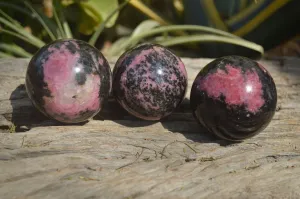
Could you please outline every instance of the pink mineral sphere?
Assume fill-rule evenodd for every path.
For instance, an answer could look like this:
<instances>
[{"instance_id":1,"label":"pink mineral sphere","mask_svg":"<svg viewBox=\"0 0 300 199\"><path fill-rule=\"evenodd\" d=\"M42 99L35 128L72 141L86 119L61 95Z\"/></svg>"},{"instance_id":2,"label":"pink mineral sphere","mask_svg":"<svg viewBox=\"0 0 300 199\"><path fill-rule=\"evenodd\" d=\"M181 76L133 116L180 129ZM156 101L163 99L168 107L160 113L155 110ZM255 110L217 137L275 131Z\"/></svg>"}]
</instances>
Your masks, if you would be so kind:
<instances>
[{"instance_id":1,"label":"pink mineral sphere","mask_svg":"<svg viewBox=\"0 0 300 199\"><path fill-rule=\"evenodd\" d=\"M207 130L220 138L232 141L240 141L254 136L266 128L271 121L276 111L277 99L277 94L275 82L268 71L256 61L243 57L233 55L223 57L216 59L205 66L197 75L192 86L190 100L192 111L197 121L207 128Z\"/></svg>"},{"instance_id":2,"label":"pink mineral sphere","mask_svg":"<svg viewBox=\"0 0 300 199\"><path fill-rule=\"evenodd\" d=\"M184 98L187 88L187 73L184 65L180 58L167 49L162 46L153 44L143 44L124 53L118 60L113 71L113 92L115 99L119 102L121 106L131 114L139 118L146 120L159 120L171 114L180 104Z\"/></svg>"},{"instance_id":3,"label":"pink mineral sphere","mask_svg":"<svg viewBox=\"0 0 300 199\"><path fill-rule=\"evenodd\" d=\"M100 111L103 106L104 101L108 98L111 88L111 73L109 65L106 59L97 49L82 41L71 39L58 40L43 47L33 56L28 66L26 77L26 90L35 107L48 117L64 123L76 123L83 122L94 116Z\"/></svg>"}]
</instances>

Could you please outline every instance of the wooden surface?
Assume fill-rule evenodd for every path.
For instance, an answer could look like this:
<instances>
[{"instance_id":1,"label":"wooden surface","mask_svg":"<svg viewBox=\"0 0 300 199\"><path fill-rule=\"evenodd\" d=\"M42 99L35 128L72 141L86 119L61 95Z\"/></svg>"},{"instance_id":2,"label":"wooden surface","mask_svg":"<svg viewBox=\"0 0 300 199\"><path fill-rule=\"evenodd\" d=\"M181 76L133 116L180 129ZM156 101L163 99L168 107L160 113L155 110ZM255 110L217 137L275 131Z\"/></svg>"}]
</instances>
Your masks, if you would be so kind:
<instances>
[{"instance_id":1,"label":"wooden surface","mask_svg":"<svg viewBox=\"0 0 300 199\"><path fill-rule=\"evenodd\" d=\"M300 198L300 106L299 102L300 88L300 59L275 60L262 62L272 75L276 83L278 92L278 104L277 111L270 125L260 134L241 143L230 143L217 139L208 133L194 121L189 108L188 91L187 98L177 112L162 122L153 123L136 119L130 116L124 111L112 100L107 103L104 110L91 121L85 124L63 126L42 116L32 106L24 89L24 80L26 67L28 60L17 60L1 59L0 64L0 199L12 198L63 199L72 198L215 198ZM189 89L199 70L211 60L205 59L183 59L187 67L189 78Z\"/></svg>"}]
</instances>

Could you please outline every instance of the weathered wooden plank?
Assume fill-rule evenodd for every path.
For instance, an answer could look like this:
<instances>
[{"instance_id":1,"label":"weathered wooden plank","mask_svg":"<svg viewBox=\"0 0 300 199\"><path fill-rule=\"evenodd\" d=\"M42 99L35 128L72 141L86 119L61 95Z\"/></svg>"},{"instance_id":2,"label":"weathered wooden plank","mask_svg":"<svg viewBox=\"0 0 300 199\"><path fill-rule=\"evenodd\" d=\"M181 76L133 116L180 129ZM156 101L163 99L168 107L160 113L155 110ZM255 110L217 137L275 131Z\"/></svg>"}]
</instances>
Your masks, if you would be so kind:
<instances>
[{"instance_id":1,"label":"weathered wooden plank","mask_svg":"<svg viewBox=\"0 0 300 199\"><path fill-rule=\"evenodd\" d=\"M121 109L114 100L110 99L101 113L88 123L79 125L61 125L44 117L33 108L28 98L23 85L28 60L16 59L0 59L0 127L2 132L8 132L12 123L16 124L18 133L0 133L0 192L1 198L189 198L300 198L300 147L300 107L299 103L300 87L300 76L299 59L293 59L262 61L263 65L267 68L274 78L278 92L278 109L271 124L261 133L253 138L240 143L229 143L214 137L194 121L189 106L189 91L186 99L176 112L162 122L151 122L138 120ZM189 78L189 88L200 69L211 60L207 59L183 59L187 67ZM112 59L111 67L116 60Z\"/></svg>"}]
</instances>

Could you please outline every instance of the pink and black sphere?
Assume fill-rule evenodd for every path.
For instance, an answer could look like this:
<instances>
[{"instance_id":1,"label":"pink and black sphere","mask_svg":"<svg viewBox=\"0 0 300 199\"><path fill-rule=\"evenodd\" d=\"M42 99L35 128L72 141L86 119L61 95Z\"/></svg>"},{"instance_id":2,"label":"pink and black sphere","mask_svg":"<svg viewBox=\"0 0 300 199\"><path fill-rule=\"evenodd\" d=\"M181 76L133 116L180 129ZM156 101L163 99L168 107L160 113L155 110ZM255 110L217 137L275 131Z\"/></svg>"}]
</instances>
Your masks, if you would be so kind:
<instances>
[{"instance_id":1,"label":"pink and black sphere","mask_svg":"<svg viewBox=\"0 0 300 199\"><path fill-rule=\"evenodd\" d=\"M272 78L265 68L258 63L247 58L236 56L228 56L214 60L202 69L197 76L192 86L190 101L194 116L199 122L211 132L223 139L235 141L242 140L253 136L265 129L271 120L275 112L277 100L277 94L275 84Z\"/></svg>"},{"instance_id":2,"label":"pink and black sphere","mask_svg":"<svg viewBox=\"0 0 300 199\"><path fill-rule=\"evenodd\" d=\"M82 41L71 39L58 40L43 47L34 55L29 64L26 75L26 86L27 92L35 107L47 116L58 121L66 123L77 123L85 121L97 114L101 109L106 98L108 98L111 88L111 73L109 65L107 61L104 57L97 49Z\"/></svg>"},{"instance_id":3,"label":"pink and black sphere","mask_svg":"<svg viewBox=\"0 0 300 199\"><path fill-rule=\"evenodd\" d=\"M116 99L124 109L136 117L147 120L159 120L171 114L180 104L184 99L187 88L187 73L183 62L169 50L159 45L151 44L143 44L132 49L124 53L118 60L113 71L113 93Z\"/></svg>"}]
</instances>

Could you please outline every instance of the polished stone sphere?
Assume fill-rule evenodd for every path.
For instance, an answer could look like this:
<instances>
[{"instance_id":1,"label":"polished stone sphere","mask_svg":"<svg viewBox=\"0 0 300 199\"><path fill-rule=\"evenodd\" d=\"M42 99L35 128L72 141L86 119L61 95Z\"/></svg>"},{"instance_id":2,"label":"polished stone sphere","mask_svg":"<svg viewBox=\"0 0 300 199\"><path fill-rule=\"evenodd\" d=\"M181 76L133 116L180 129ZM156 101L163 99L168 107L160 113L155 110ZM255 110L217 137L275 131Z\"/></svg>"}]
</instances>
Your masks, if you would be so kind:
<instances>
[{"instance_id":1,"label":"polished stone sphere","mask_svg":"<svg viewBox=\"0 0 300 199\"><path fill-rule=\"evenodd\" d=\"M113 71L113 92L115 99L119 102L121 106L131 114L139 118L147 120L159 120L171 114L180 104L184 99L187 88L187 73L183 62L169 50L159 45L151 44L143 44L124 53L117 62Z\"/></svg>"},{"instance_id":2,"label":"polished stone sphere","mask_svg":"<svg viewBox=\"0 0 300 199\"><path fill-rule=\"evenodd\" d=\"M204 67L199 73L193 83L191 92L190 101L194 116L198 121L212 133L223 139L235 141L242 140L254 136L267 127L271 120L275 112L277 100L277 94L275 84L269 72L262 66L258 63L250 59L238 56L229 56L216 59Z\"/></svg>"},{"instance_id":3,"label":"polished stone sphere","mask_svg":"<svg viewBox=\"0 0 300 199\"><path fill-rule=\"evenodd\" d=\"M65 123L75 123L84 122L98 113L101 109L106 98L108 98L111 88L111 72L108 63L104 57L97 49L82 41L71 39L58 40L43 47L33 56L28 66L26 77L26 90L35 107L47 116L58 121Z\"/></svg>"}]
</instances>

